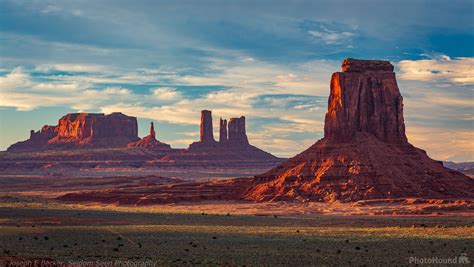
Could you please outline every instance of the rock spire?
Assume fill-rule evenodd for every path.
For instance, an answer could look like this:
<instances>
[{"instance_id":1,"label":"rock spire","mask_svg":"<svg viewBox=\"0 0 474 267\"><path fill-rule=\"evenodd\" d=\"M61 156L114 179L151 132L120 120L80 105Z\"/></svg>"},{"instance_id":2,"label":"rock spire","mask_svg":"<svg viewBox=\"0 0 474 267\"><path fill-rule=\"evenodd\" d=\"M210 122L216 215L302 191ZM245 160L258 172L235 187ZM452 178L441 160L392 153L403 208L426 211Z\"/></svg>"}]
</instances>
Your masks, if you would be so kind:
<instances>
[{"instance_id":1,"label":"rock spire","mask_svg":"<svg viewBox=\"0 0 474 267\"><path fill-rule=\"evenodd\" d=\"M210 110L202 110L201 113L200 134L200 142L205 143L210 143L215 142L215 140L213 134L212 114Z\"/></svg>"}]
</instances>

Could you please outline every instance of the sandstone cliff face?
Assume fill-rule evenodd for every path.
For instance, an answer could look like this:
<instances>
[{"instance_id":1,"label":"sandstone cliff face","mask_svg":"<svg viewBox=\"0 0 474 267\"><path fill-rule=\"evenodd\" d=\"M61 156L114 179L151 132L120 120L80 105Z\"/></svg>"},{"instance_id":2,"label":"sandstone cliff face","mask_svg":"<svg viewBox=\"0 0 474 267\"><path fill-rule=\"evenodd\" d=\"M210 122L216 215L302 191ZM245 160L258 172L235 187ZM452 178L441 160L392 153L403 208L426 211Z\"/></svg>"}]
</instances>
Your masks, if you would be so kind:
<instances>
[{"instance_id":1,"label":"sandstone cliff face","mask_svg":"<svg viewBox=\"0 0 474 267\"><path fill-rule=\"evenodd\" d=\"M219 141L220 143L224 143L228 141L227 123L227 120L225 119L220 118L220 130Z\"/></svg>"},{"instance_id":2,"label":"sandstone cliff face","mask_svg":"<svg viewBox=\"0 0 474 267\"><path fill-rule=\"evenodd\" d=\"M200 137L200 142L207 143L214 143L215 141L213 134L212 116L211 111L207 110L202 110L201 113Z\"/></svg>"},{"instance_id":3,"label":"sandstone cliff face","mask_svg":"<svg viewBox=\"0 0 474 267\"><path fill-rule=\"evenodd\" d=\"M344 72L333 73L331 80L331 89L325 121L325 138L333 138L339 141L352 140L357 132L369 132L381 140L392 143L406 143L407 141L403 116L403 100L398 88L395 75L392 71L394 67L388 62L376 61L346 60L343 64ZM377 66L382 66L381 70L377 70ZM353 65L348 65L352 62Z\"/></svg>"},{"instance_id":4,"label":"sandstone cliff face","mask_svg":"<svg viewBox=\"0 0 474 267\"><path fill-rule=\"evenodd\" d=\"M156 139L156 133L155 131L153 122L151 122L150 127L150 134L141 139L135 142L132 142L127 145L129 147L140 147L147 148L155 150L170 151L172 150L171 146L167 144L161 142Z\"/></svg>"},{"instance_id":5,"label":"sandstone cliff face","mask_svg":"<svg viewBox=\"0 0 474 267\"><path fill-rule=\"evenodd\" d=\"M246 117L242 116L239 118L230 118L228 126L228 140L230 143L237 144L248 144L248 139L246 133L245 118Z\"/></svg>"},{"instance_id":6,"label":"sandstone cliff face","mask_svg":"<svg viewBox=\"0 0 474 267\"><path fill-rule=\"evenodd\" d=\"M38 132L32 131L28 140L14 144L8 148L8 151L23 151L44 149L69 148L121 146L138 139L137 132L138 130L136 118L125 115L121 113L113 113L108 115L87 113L72 113L64 116L60 119L57 126L45 126Z\"/></svg>"},{"instance_id":7,"label":"sandstone cliff face","mask_svg":"<svg viewBox=\"0 0 474 267\"><path fill-rule=\"evenodd\" d=\"M118 112L107 115L102 114L82 113L67 114L60 119L56 129L57 135L48 141L50 143L77 143L81 144L92 143L102 143L106 144L108 140L115 143L121 139L129 141L138 139L137 135L138 131L137 121L135 117L127 116Z\"/></svg>"},{"instance_id":8,"label":"sandstone cliff face","mask_svg":"<svg viewBox=\"0 0 474 267\"><path fill-rule=\"evenodd\" d=\"M291 200L332 202L411 197L430 198L474 198L474 181L461 173L447 169L440 162L430 159L424 151L409 144L406 137L403 116L403 104L393 71L393 67L388 61L374 61L346 59L343 63L343 72L334 73L331 79L331 89L325 121L325 137L303 152L264 174L255 177L259 184L249 189L244 195L244 199L262 201Z\"/></svg>"}]
</instances>

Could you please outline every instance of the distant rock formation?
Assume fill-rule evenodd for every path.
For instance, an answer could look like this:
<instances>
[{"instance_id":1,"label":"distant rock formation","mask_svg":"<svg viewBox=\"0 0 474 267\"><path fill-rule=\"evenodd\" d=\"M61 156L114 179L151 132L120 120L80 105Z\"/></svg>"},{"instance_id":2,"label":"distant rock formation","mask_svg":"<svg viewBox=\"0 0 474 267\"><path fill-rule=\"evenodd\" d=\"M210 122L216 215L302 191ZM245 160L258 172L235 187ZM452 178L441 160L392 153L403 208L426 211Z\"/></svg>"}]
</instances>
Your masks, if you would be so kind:
<instances>
[{"instance_id":1,"label":"distant rock formation","mask_svg":"<svg viewBox=\"0 0 474 267\"><path fill-rule=\"evenodd\" d=\"M445 161L447 162L443 162L443 165L448 168L461 172L471 177L472 178L474 178L474 162L458 162L460 163L451 162Z\"/></svg>"},{"instance_id":2,"label":"distant rock formation","mask_svg":"<svg viewBox=\"0 0 474 267\"><path fill-rule=\"evenodd\" d=\"M201 113L200 135L200 142L203 143L215 143L215 140L213 134L213 128L211 111L207 110L202 110Z\"/></svg>"},{"instance_id":3,"label":"distant rock formation","mask_svg":"<svg viewBox=\"0 0 474 267\"><path fill-rule=\"evenodd\" d=\"M225 119L220 118L220 129L219 142L222 143L226 143L228 140L227 124L227 120Z\"/></svg>"},{"instance_id":4,"label":"distant rock formation","mask_svg":"<svg viewBox=\"0 0 474 267\"><path fill-rule=\"evenodd\" d=\"M139 140L134 142L129 143L127 146L130 147L138 147L151 148L155 150L159 150L168 151L172 150L171 146L168 144L163 143L157 140L155 136L156 136L156 133L154 129L154 125L152 121L151 123L150 128L150 134Z\"/></svg>"},{"instance_id":5,"label":"distant rock formation","mask_svg":"<svg viewBox=\"0 0 474 267\"><path fill-rule=\"evenodd\" d=\"M264 166L274 167L283 160L249 144L246 133L244 117L230 119L229 125L225 119L220 121L220 131L219 142L215 141L213 133L212 114L209 110L201 110L200 140L191 144L188 149L174 149L169 145L157 140L153 122L151 122L149 135L140 139L137 134L138 130L137 119L120 113L113 113L108 115L88 113L74 113L63 116L59 121L57 126L45 125L39 132L31 131L30 139L11 145L7 151L12 152L51 150L68 150L86 148L124 148L122 152L115 151L115 154L106 155L107 152L90 150L68 157L71 161L84 158L103 160L107 158L114 159L132 160L132 154L136 160L135 165L139 165L139 160L144 160L149 163L174 165L179 166L226 166L230 167L249 166L260 168ZM131 148L144 148L150 151L138 151ZM50 159L60 161L62 160L51 155Z\"/></svg>"},{"instance_id":6,"label":"distant rock formation","mask_svg":"<svg viewBox=\"0 0 474 267\"><path fill-rule=\"evenodd\" d=\"M149 136L153 138L157 137L156 136L156 133L154 127L154 123L152 122L150 122L151 126L150 124L150 132Z\"/></svg>"},{"instance_id":7,"label":"distant rock formation","mask_svg":"<svg viewBox=\"0 0 474 267\"><path fill-rule=\"evenodd\" d=\"M245 118L246 117L242 116L239 118L231 118L229 119L228 130L228 140L230 144L238 144L245 145L249 144L248 139L246 133Z\"/></svg>"},{"instance_id":8,"label":"distant rock formation","mask_svg":"<svg viewBox=\"0 0 474 267\"><path fill-rule=\"evenodd\" d=\"M189 160L203 160L204 158L207 160L221 161L236 160L258 160L279 161L278 158L254 146L250 145L246 134L245 121L245 117L235 118L229 119L228 124L226 119L220 119L219 142L216 142L213 137L212 118L212 113L208 110L201 111L200 141L192 143L186 151L180 155L171 155L167 160L177 160L185 158Z\"/></svg>"},{"instance_id":9,"label":"distant rock formation","mask_svg":"<svg viewBox=\"0 0 474 267\"><path fill-rule=\"evenodd\" d=\"M254 178L260 182L248 190L244 195L244 199L262 201L292 200L332 202L411 197L434 198L474 198L474 181L460 173L443 167L442 163L429 158L426 152L409 144L406 137L403 115L403 101L398 88L393 67L389 61L345 59L342 65L343 71L332 74L329 102L325 120L325 136L308 149L271 170Z\"/></svg>"},{"instance_id":10,"label":"distant rock formation","mask_svg":"<svg viewBox=\"0 0 474 267\"><path fill-rule=\"evenodd\" d=\"M59 121L57 126L51 126L47 125L43 126L41 130L36 132L30 131L30 139L11 145L6 151L31 151L45 149L68 149L88 147L105 147L124 146L130 142L138 140L137 131L138 133L137 119L118 112L107 115L90 113L73 113L63 116Z\"/></svg>"}]
</instances>

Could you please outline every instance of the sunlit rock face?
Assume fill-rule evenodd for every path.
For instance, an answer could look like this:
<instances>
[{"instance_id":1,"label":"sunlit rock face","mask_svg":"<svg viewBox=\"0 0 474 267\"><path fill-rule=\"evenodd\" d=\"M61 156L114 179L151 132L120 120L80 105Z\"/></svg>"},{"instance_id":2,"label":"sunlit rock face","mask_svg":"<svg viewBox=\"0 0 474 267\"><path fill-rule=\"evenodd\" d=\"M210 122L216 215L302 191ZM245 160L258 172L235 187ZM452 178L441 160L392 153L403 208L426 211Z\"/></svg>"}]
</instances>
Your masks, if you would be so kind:
<instances>
[{"instance_id":1,"label":"sunlit rock face","mask_svg":"<svg viewBox=\"0 0 474 267\"><path fill-rule=\"evenodd\" d=\"M50 149L94 147L102 147L125 146L127 143L138 140L138 133L137 119L117 112L107 115L100 113L96 114L92 113L73 113L63 116L59 121L57 126L50 126L46 125L38 132L31 131L30 135L30 139L14 144L8 148L8 151L24 151L46 149Z\"/></svg>"},{"instance_id":2,"label":"sunlit rock face","mask_svg":"<svg viewBox=\"0 0 474 267\"><path fill-rule=\"evenodd\" d=\"M343 72L334 73L331 78L330 93L325 121L325 137L334 139L340 141L345 141L352 140L358 132L366 132L370 133L382 141L393 143L406 143L407 141L403 116L403 99L398 88L393 67L388 61L368 60L360 60L346 59L342 66Z\"/></svg>"},{"instance_id":3,"label":"sunlit rock face","mask_svg":"<svg viewBox=\"0 0 474 267\"><path fill-rule=\"evenodd\" d=\"M292 200L329 202L412 197L433 198L474 198L474 181L462 174L443 167L442 163L429 158L426 152L409 144L405 134L402 97L399 91L392 65L387 61L345 59L342 65L343 72L337 72L332 75L329 101L325 121L325 136L308 149L269 171L254 178L261 182L247 191L243 197L248 200L267 201Z\"/></svg>"}]
</instances>

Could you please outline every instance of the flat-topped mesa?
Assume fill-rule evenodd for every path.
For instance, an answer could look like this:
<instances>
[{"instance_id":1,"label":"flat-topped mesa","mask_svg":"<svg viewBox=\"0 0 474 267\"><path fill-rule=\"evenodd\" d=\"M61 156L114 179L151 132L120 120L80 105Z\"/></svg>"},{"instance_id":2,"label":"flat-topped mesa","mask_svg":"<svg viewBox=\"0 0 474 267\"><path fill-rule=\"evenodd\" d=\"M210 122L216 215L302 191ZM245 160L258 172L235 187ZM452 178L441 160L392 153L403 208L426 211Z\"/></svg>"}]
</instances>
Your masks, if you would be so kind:
<instances>
[{"instance_id":1,"label":"flat-topped mesa","mask_svg":"<svg viewBox=\"0 0 474 267\"><path fill-rule=\"evenodd\" d=\"M201 113L200 135L200 142L203 143L214 143L215 141L213 134L212 115L211 111L207 110L202 110Z\"/></svg>"},{"instance_id":2,"label":"flat-topped mesa","mask_svg":"<svg viewBox=\"0 0 474 267\"><path fill-rule=\"evenodd\" d=\"M103 113L73 113L63 116L59 121L57 128L57 136L50 140L49 143L60 142L71 142L84 140L89 138L91 142L100 138L111 138L109 139L122 138L132 140L138 139L138 133L137 118L125 115L119 112L115 112L105 116Z\"/></svg>"},{"instance_id":3,"label":"flat-topped mesa","mask_svg":"<svg viewBox=\"0 0 474 267\"><path fill-rule=\"evenodd\" d=\"M107 115L100 113L71 113L64 116L60 119L57 126L50 126L46 125L38 132L30 131L30 139L14 144L8 148L8 151L30 151L53 148L66 148L97 147L109 147L126 145L127 143L138 140L138 132L137 119L118 112Z\"/></svg>"},{"instance_id":4,"label":"flat-topped mesa","mask_svg":"<svg viewBox=\"0 0 474 267\"><path fill-rule=\"evenodd\" d=\"M227 120L225 119L220 118L220 122L219 141L221 143L226 143L228 141L227 124Z\"/></svg>"},{"instance_id":5,"label":"flat-topped mesa","mask_svg":"<svg viewBox=\"0 0 474 267\"><path fill-rule=\"evenodd\" d=\"M236 144L236 143L241 144L249 144L248 139L246 133L245 122L245 118L246 117L242 116L239 118L230 118L228 124L228 139L229 143Z\"/></svg>"},{"instance_id":6,"label":"flat-topped mesa","mask_svg":"<svg viewBox=\"0 0 474 267\"><path fill-rule=\"evenodd\" d=\"M389 61L377 60L360 60L351 58L347 58L343 61L342 66L342 71L345 72L365 72L369 71L378 72L393 72L394 68L394 67Z\"/></svg>"},{"instance_id":7,"label":"flat-topped mesa","mask_svg":"<svg viewBox=\"0 0 474 267\"><path fill-rule=\"evenodd\" d=\"M393 66L389 61L345 59L342 65L343 72L337 72L332 75L330 89L330 94L328 102L328 109L325 120L325 137L342 141L346 141L350 140L359 132L368 132L385 142L402 144L407 142L403 114L403 99L400 93L393 70Z\"/></svg>"}]
</instances>

